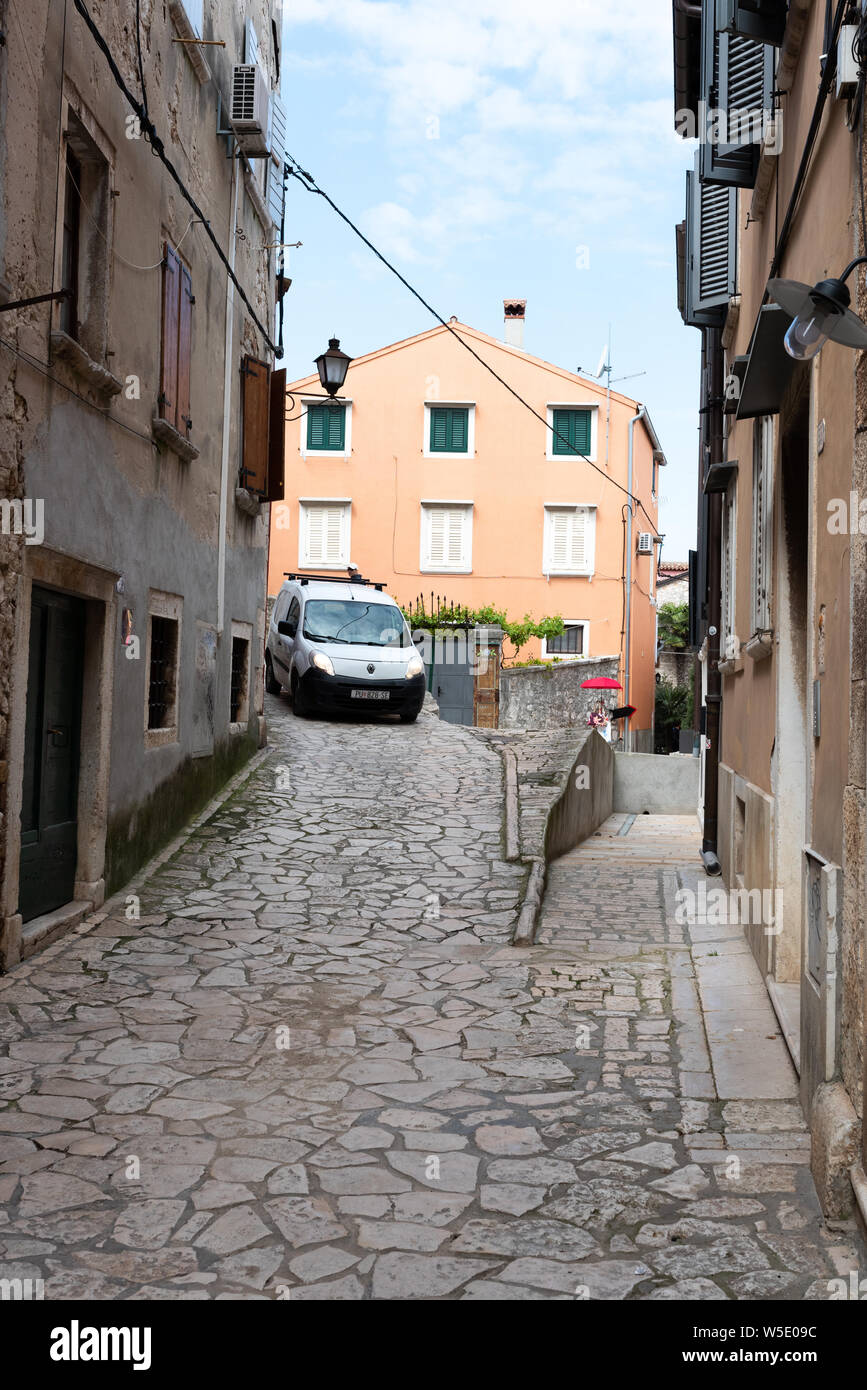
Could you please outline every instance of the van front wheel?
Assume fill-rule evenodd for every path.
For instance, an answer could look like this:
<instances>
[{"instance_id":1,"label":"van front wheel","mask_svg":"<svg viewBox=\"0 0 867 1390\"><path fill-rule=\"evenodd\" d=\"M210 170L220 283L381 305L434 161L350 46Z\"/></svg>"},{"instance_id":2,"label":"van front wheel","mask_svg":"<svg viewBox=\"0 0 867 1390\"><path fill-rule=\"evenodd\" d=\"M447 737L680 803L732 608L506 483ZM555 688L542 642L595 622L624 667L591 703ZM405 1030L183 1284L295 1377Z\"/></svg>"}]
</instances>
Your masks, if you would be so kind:
<instances>
[{"instance_id":1,"label":"van front wheel","mask_svg":"<svg viewBox=\"0 0 867 1390\"><path fill-rule=\"evenodd\" d=\"M302 718L307 716L310 711L309 702L301 687L297 674L293 674L291 690L293 707L295 715Z\"/></svg>"}]
</instances>

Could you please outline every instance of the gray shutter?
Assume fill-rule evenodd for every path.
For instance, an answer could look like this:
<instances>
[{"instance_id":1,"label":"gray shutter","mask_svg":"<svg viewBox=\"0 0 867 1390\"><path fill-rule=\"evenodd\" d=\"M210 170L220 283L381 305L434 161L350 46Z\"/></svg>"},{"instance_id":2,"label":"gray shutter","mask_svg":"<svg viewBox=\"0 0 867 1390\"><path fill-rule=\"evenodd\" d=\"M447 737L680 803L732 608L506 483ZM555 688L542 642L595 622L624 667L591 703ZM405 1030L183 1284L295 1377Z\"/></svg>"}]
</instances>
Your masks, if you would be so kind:
<instances>
[{"instance_id":1,"label":"gray shutter","mask_svg":"<svg viewBox=\"0 0 867 1390\"><path fill-rule=\"evenodd\" d=\"M737 260L737 190L733 187L701 183L699 176L700 156L696 156L696 170L687 171L687 206L685 284L685 322L692 326L719 326L724 321L730 299L736 292Z\"/></svg>"},{"instance_id":2,"label":"gray shutter","mask_svg":"<svg viewBox=\"0 0 867 1390\"><path fill-rule=\"evenodd\" d=\"M703 182L728 184L740 187L752 187L755 181L764 126L773 108L775 49L757 40L717 31L715 0L704 0L702 28L701 97L705 104L705 117L700 122L700 175ZM724 119L716 122L714 112L724 112ZM709 138L717 134L724 138L718 140Z\"/></svg>"},{"instance_id":3,"label":"gray shutter","mask_svg":"<svg viewBox=\"0 0 867 1390\"><path fill-rule=\"evenodd\" d=\"M755 39L763 43L778 46L782 43L787 17L787 0L716 0L716 26L718 30Z\"/></svg>"},{"instance_id":4,"label":"gray shutter","mask_svg":"<svg viewBox=\"0 0 867 1390\"><path fill-rule=\"evenodd\" d=\"M270 154L267 166L267 180L266 197L269 213L274 224L279 230L282 220L285 194L284 169L286 146L287 120L286 111L276 93L272 93L270 105L269 130L268 143Z\"/></svg>"}]
</instances>

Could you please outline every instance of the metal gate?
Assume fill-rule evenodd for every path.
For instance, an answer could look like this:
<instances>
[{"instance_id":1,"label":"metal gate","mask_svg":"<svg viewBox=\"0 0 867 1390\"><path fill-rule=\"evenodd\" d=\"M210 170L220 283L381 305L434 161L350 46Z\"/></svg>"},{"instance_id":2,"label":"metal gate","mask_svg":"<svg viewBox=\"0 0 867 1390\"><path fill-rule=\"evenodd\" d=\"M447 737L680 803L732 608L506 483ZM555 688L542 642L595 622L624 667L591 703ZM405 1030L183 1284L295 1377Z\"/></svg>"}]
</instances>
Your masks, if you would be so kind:
<instances>
[{"instance_id":1,"label":"metal gate","mask_svg":"<svg viewBox=\"0 0 867 1390\"><path fill-rule=\"evenodd\" d=\"M439 707L440 718L446 722L472 726L474 722L474 670L470 660L475 658L475 652L466 630L455 632L438 632L432 646L432 664L429 681L429 688Z\"/></svg>"}]
</instances>

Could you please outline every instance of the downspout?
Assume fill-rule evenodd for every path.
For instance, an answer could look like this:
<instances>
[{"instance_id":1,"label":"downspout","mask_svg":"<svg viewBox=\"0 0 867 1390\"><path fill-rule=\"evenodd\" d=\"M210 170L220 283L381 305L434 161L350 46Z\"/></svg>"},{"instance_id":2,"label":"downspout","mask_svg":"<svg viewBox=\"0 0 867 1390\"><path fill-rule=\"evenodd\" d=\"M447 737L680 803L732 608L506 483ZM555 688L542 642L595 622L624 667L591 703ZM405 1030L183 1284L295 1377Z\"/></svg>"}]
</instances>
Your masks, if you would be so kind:
<instances>
[{"instance_id":1,"label":"downspout","mask_svg":"<svg viewBox=\"0 0 867 1390\"><path fill-rule=\"evenodd\" d=\"M227 539L226 534L227 522L232 389L232 377L234 322L234 285L231 277L227 277L226 301L221 472L218 544L217 603L217 628L218 638L222 637L225 624L225 588ZM233 273L235 264L237 212L239 180L237 158L232 158L232 181L229 262Z\"/></svg>"},{"instance_id":2,"label":"downspout","mask_svg":"<svg viewBox=\"0 0 867 1390\"><path fill-rule=\"evenodd\" d=\"M722 871L718 856L718 811L722 684L719 666L720 661L722 526L723 493L712 492L708 498L707 572L708 594L705 795L702 856L707 873L716 876ZM720 328L706 329L707 375L707 433L709 448L708 464L721 463L723 459L723 353ZM705 481L702 469L701 484Z\"/></svg>"},{"instance_id":3,"label":"downspout","mask_svg":"<svg viewBox=\"0 0 867 1390\"><path fill-rule=\"evenodd\" d=\"M629 532L627 542L626 576L626 611L624 673L624 700L626 705L630 705L630 680L631 676L630 663L632 579L632 555L634 539L633 526L634 515L633 504L634 448L634 429L636 424L646 417L646 406L640 405L637 414L629 420L628 467L627 489L629 496ZM631 740L630 719L626 717L624 731L624 751L631 751Z\"/></svg>"}]
</instances>

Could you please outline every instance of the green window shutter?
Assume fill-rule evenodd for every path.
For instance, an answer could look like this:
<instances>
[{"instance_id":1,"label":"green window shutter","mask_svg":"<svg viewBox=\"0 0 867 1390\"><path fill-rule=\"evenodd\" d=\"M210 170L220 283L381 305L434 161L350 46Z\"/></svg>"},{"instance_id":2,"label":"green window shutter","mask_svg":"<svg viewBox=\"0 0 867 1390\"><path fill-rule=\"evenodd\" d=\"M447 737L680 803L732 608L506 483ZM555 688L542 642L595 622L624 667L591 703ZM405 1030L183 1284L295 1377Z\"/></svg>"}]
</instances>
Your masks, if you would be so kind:
<instances>
[{"instance_id":1,"label":"green window shutter","mask_svg":"<svg viewBox=\"0 0 867 1390\"><path fill-rule=\"evenodd\" d=\"M437 407L430 410L430 452L463 453L468 452L468 408Z\"/></svg>"},{"instance_id":2,"label":"green window shutter","mask_svg":"<svg viewBox=\"0 0 867 1390\"><path fill-rule=\"evenodd\" d=\"M574 454L589 455L591 443L591 411L584 409L554 409L553 414L553 454L558 455Z\"/></svg>"},{"instance_id":3,"label":"green window shutter","mask_svg":"<svg viewBox=\"0 0 867 1390\"><path fill-rule=\"evenodd\" d=\"M345 447L345 406L308 406L307 449L319 451L342 451Z\"/></svg>"}]
</instances>

